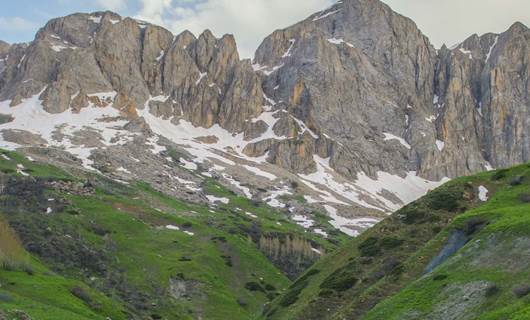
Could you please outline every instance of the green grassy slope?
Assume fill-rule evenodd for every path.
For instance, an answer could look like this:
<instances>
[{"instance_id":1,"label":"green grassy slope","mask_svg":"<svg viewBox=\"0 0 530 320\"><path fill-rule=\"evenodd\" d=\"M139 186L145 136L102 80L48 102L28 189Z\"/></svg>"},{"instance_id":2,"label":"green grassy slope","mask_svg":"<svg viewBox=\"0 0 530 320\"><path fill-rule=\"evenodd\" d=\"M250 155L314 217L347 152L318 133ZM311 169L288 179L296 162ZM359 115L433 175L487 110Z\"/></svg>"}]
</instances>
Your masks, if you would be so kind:
<instances>
[{"instance_id":1,"label":"green grassy slope","mask_svg":"<svg viewBox=\"0 0 530 320\"><path fill-rule=\"evenodd\" d=\"M530 319L530 182L530 165L522 165L511 169L485 173L457 179L431 192L426 196L400 210L336 252L321 259L307 273L292 284L288 290L274 301L263 316L269 319L504 319ZM442 253L448 253L446 258L429 273L428 265ZM479 200L479 186L487 187L489 199L485 202Z\"/></svg>"},{"instance_id":2,"label":"green grassy slope","mask_svg":"<svg viewBox=\"0 0 530 320\"><path fill-rule=\"evenodd\" d=\"M0 311L12 318L23 318L25 313L33 319L194 319L251 319L259 316L264 305L291 283L285 273L259 250L259 240L268 237L300 239L300 243L329 251L347 239L338 232L326 239L318 235L307 233L299 226L290 222L284 214L261 203L252 202L225 189L214 180L208 180L202 187L210 194L229 198L231 202L213 207L184 203L153 190L149 185L140 182L129 185L120 184L97 175L75 176L54 167L33 162L18 153L3 151L0 157L0 182L2 186L0 197L0 212L16 232L32 258L28 266L16 269L0 269ZM312 261L300 253L300 260L308 259Z\"/></svg>"}]
</instances>

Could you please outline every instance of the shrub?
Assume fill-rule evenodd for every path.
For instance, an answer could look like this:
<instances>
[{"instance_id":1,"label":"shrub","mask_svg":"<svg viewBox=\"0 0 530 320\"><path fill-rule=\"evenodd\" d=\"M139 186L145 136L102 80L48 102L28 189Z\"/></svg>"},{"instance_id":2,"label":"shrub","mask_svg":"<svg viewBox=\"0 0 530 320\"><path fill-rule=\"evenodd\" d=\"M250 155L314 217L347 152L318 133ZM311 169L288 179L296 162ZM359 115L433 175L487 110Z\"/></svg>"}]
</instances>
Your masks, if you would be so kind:
<instances>
[{"instance_id":1,"label":"shrub","mask_svg":"<svg viewBox=\"0 0 530 320\"><path fill-rule=\"evenodd\" d=\"M500 180L506 177L506 176L509 171L508 169L502 169L497 171L492 175L491 180L496 181Z\"/></svg>"},{"instance_id":2,"label":"shrub","mask_svg":"<svg viewBox=\"0 0 530 320\"><path fill-rule=\"evenodd\" d=\"M530 203L530 194L528 193L524 193L519 195L519 200L522 202L526 203Z\"/></svg>"},{"instance_id":3,"label":"shrub","mask_svg":"<svg viewBox=\"0 0 530 320\"><path fill-rule=\"evenodd\" d=\"M71 294L81 300L87 304L91 304L92 300L89 294L82 288L78 286L77 286L75 287L74 287L70 290Z\"/></svg>"},{"instance_id":4,"label":"shrub","mask_svg":"<svg viewBox=\"0 0 530 320\"><path fill-rule=\"evenodd\" d=\"M276 288L272 285L268 283L265 284L265 289L268 291L276 291Z\"/></svg>"},{"instance_id":5,"label":"shrub","mask_svg":"<svg viewBox=\"0 0 530 320\"><path fill-rule=\"evenodd\" d=\"M439 190L433 192L428 195L426 200L429 207L435 210L444 210L452 212L458 208L458 202L462 197L461 192L454 190L447 189L443 190Z\"/></svg>"},{"instance_id":6,"label":"shrub","mask_svg":"<svg viewBox=\"0 0 530 320\"><path fill-rule=\"evenodd\" d=\"M438 274L434 276L433 279L435 281L441 281L446 279L449 277L445 274Z\"/></svg>"},{"instance_id":7,"label":"shrub","mask_svg":"<svg viewBox=\"0 0 530 320\"><path fill-rule=\"evenodd\" d=\"M237 299L237 303L242 307L246 307L248 304L247 300L245 298L241 297Z\"/></svg>"},{"instance_id":8,"label":"shrub","mask_svg":"<svg viewBox=\"0 0 530 320\"><path fill-rule=\"evenodd\" d=\"M12 270L12 269L23 268L27 266L29 262L28 256L21 244L16 234L12 228L4 221L0 217L0 267Z\"/></svg>"},{"instance_id":9,"label":"shrub","mask_svg":"<svg viewBox=\"0 0 530 320\"><path fill-rule=\"evenodd\" d=\"M378 239L374 237L370 237L368 238L358 245L358 248L361 254L361 256L367 256L372 257L378 255L381 251L379 246Z\"/></svg>"},{"instance_id":10,"label":"shrub","mask_svg":"<svg viewBox=\"0 0 530 320\"><path fill-rule=\"evenodd\" d=\"M287 293L283 296L279 302L279 305L283 307L287 307L291 305L297 301L300 293L308 284L308 282L306 281L297 281L292 285Z\"/></svg>"},{"instance_id":11,"label":"shrub","mask_svg":"<svg viewBox=\"0 0 530 320\"><path fill-rule=\"evenodd\" d=\"M490 297L496 295L500 290L498 286L494 283L493 283L487 287L486 290L485 295L486 297Z\"/></svg>"},{"instance_id":12,"label":"shrub","mask_svg":"<svg viewBox=\"0 0 530 320\"><path fill-rule=\"evenodd\" d=\"M332 296L333 295L335 291L328 289L324 289L320 291L318 295L320 296L318 297L323 297L323 298Z\"/></svg>"},{"instance_id":13,"label":"shrub","mask_svg":"<svg viewBox=\"0 0 530 320\"><path fill-rule=\"evenodd\" d=\"M351 288L356 284L358 280L355 276L357 273L353 265L349 264L337 270L326 278L320 285L320 289L329 289L337 291L345 291Z\"/></svg>"},{"instance_id":14,"label":"shrub","mask_svg":"<svg viewBox=\"0 0 530 320\"><path fill-rule=\"evenodd\" d=\"M521 285L516 287L512 289L512 291L514 295L518 298L521 298L529 294L530 294L530 285Z\"/></svg>"},{"instance_id":15,"label":"shrub","mask_svg":"<svg viewBox=\"0 0 530 320\"><path fill-rule=\"evenodd\" d=\"M392 275L397 276L401 274L404 270L404 267L401 262L397 259L393 257L387 259L383 262L382 271L385 275Z\"/></svg>"},{"instance_id":16,"label":"shrub","mask_svg":"<svg viewBox=\"0 0 530 320\"><path fill-rule=\"evenodd\" d=\"M512 186L516 186L522 184L524 177L522 176L518 176L514 177L510 182L511 187Z\"/></svg>"},{"instance_id":17,"label":"shrub","mask_svg":"<svg viewBox=\"0 0 530 320\"><path fill-rule=\"evenodd\" d=\"M296 281L295 283L297 282L304 281L309 278L319 273L321 271L317 269L311 269L307 272Z\"/></svg>"},{"instance_id":18,"label":"shrub","mask_svg":"<svg viewBox=\"0 0 530 320\"><path fill-rule=\"evenodd\" d=\"M487 220L483 218L479 217L473 217L469 219L464 223L464 233L469 236L473 234L481 229L487 224Z\"/></svg>"},{"instance_id":19,"label":"shrub","mask_svg":"<svg viewBox=\"0 0 530 320\"><path fill-rule=\"evenodd\" d=\"M403 223L410 225L418 222L424 219L426 215L426 213L425 212L418 209L417 208L407 207L398 212L400 213L399 214Z\"/></svg>"},{"instance_id":20,"label":"shrub","mask_svg":"<svg viewBox=\"0 0 530 320\"><path fill-rule=\"evenodd\" d=\"M252 282L247 282L245 285L245 287L247 290L255 292L256 291L265 292L264 288L257 282L251 281Z\"/></svg>"},{"instance_id":21,"label":"shrub","mask_svg":"<svg viewBox=\"0 0 530 320\"><path fill-rule=\"evenodd\" d=\"M381 247L385 249L392 249L401 246L404 241L401 239L400 239L393 237L386 237L381 240Z\"/></svg>"}]
</instances>

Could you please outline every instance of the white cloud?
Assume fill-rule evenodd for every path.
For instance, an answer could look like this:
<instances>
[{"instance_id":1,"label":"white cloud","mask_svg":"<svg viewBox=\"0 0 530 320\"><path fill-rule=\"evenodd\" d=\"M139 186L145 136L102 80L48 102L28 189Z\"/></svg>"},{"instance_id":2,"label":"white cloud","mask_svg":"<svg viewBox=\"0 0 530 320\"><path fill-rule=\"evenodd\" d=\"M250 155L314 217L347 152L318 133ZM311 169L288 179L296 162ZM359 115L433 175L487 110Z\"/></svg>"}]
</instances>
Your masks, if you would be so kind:
<instances>
[{"instance_id":1,"label":"white cloud","mask_svg":"<svg viewBox=\"0 0 530 320\"><path fill-rule=\"evenodd\" d=\"M138 18L162 25L177 33L187 29L194 33L199 34L206 29L211 29L218 37L228 32L235 35L240 54L244 58L249 58L253 56L255 50L262 40L274 30L297 22L318 11L322 10L334 3L334 0L209 0L196 1L186 0L141 0L142 6Z\"/></svg>"},{"instance_id":2,"label":"white cloud","mask_svg":"<svg viewBox=\"0 0 530 320\"><path fill-rule=\"evenodd\" d=\"M450 46L463 40L475 33L480 34L491 32L499 33L505 31L517 20L530 26L530 1L526 0L411 0L382 0L395 10L415 21L419 27L430 39L435 46L439 47L444 43Z\"/></svg>"},{"instance_id":3,"label":"white cloud","mask_svg":"<svg viewBox=\"0 0 530 320\"><path fill-rule=\"evenodd\" d=\"M126 6L126 0L97 0L97 2L98 6L104 9L109 10L117 10L124 9Z\"/></svg>"},{"instance_id":4,"label":"white cloud","mask_svg":"<svg viewBox=\"0 0 530 320\"><path fill-rule=\"evenodd\" d=\"M0 30L5 31L30 31L35 29L37 25L33 22L20 17L0 17Z\"/></svg>"},{"instance_id":5,"label":"white cloud","mask_svg":"<svg viewBox=\"0 0 530 320\"><path fill-rule=\"evenodd\" d=\"M141 8L136 17L165 27L177 34L187 29L198 35L206 29L211 29L217 37L229 32L235 35L240 53L243 58L251 58L255 50L265 37L277 28L284 28L330 6L335 0L138 0ZM530 26L530 0L525 0L382 0L395 10L414 20L435 46L439 47L444 43L451 45L461 41L474 33L482 34L488 32L504 32L514 21L520 21ZM113 0L110 2L120 2L126 0Z\"/></svg>"}]
</instances>

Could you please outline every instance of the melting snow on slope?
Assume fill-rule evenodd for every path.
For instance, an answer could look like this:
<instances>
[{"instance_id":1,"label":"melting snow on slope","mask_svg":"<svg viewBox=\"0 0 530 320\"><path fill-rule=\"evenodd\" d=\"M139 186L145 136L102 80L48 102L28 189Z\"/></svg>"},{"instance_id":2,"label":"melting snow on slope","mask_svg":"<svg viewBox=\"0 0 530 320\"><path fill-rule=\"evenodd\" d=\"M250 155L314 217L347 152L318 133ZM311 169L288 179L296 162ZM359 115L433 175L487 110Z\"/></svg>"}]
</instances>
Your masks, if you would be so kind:
<instances>
[{"instance_id":1,"label":"melting snow on slope","mask_svg":"<svg viewBox=\"0 0 530 320\"><path fill-rule=\"evenodd\" d=\"M429 190L435 188L449 180L445 178L438 182L429 181L417 176L415 172L408 172L405 177L402 177L385 172L377 172L377 179L372 179L362 172L358 173L358 177L354 183L344 182L339 182L336 177L336 174L329 164L329 159L323 159L315 154L314 159L317 164L317 172L306 175L299 175L304 183L317 192L320 193L319 197L323 199L328 203L336 201L343 205L349 205L343 201L324 196L326 192L311 183L319 184L325 186L348 201L355 203L364 207L385 212L391 212L399 209L403 205L407 204L417 199L423 195ZM384 196L384 191L390 192L401 201L397 203ZM373 201L369 203L364 200L370 197Z\"/></svg>"},{"instance_id":2,"label":"melting snow on slope","mask_svg":"<svg viewBox=\"0 0 530 320\"><path fill-rule=\"evenodd\" d=\"M443 150L445 146L445 142L440 140L436 140L436 145L438 149L440 152L443 151Z\"/></svg>"},{"instance_id":3,"label":"melting snow on slope","mask_svg":"<svg viewBox=\"0 0 530 320\"><path fill-rule=\"evenodd\" d=\"M499 38L499 36L497 35L494 41L494 42L490 48L488 54L487 54L485 62L486 62L487 64L490 59L492 53L498 42Z\"/></svg>"},{"instance_id":4,"label":"melting snow on slope","mask_svg":"<svg viewBox=\"0 0 530 320\"><path fill-rule=\"evenodd\" d=\"M478 189L479 192L478 196L480 201L484 202L488 200L488 189L481 185Z\"/></svg>"},{"instance_id":5,"label":"melting snow on slope","mask_svg":"<svg viewBox=\"0 0 530 320\"><path fill-rule=\"evenodd\" d=\"M314 221L306 216L304 215L294 215L290 218L294 221L299 225L306 229L307 229L313 226L314 225Z\"/></svg>"},{"instance_id":6,"label":"melting snow on slope","mask_svg":"<svg viewBox=\"0 0 530 320\"><path fill-rule=\"evenodd\" d=\"M282 58L286 58L291 56L292 54L292 52L291 52L293 48L296 41L295 39L290 39L289 42L290 42L290 46L287 51L283 54Z\"/></svg>"},{"instance_id":7,"label":"melting snow on slope","mask_svg":"<svg viewBox=\"0 0 530 320\"><path fill-rule=\"evenodd\" d=\"M327 39L327 41L333 44L338 45L342 44L343 43L350 47L354 48L354 45L348 42L347 42L343 39L329 38L331 39Z\"/></svg>"},{"instance_id":8,"label":"melting snow on slope","mask_svg":"<svg viewBox=\"0 0 530 320\"><path fill-rule=\"evenodd\" d=\"M40 136L47 141L48 146L62 147L71 154L75 155L82 160L85 167L92 170L92 161L88 158L94 148L88 148L82 145L74 145L70 139L77 131L84 129L88 129L96 131L102 138L101 142L108 146L113 145L121 145L133 138L135 134L119 129L128 122L125 120L113 120L119 116L119 111L111 107L102 108L91 105L83 109L78 113L73 113L71 109L58 114L52 114L45 111L39 98L38 98L44 90L30 98L24 100L18 105L14 107L9 106L10 100L0 102L0 113L11 115L14 120L10 122L0 125L0 131L8 129L27 131ZM0 147L8 149L13 149L20 146L13 143L0 139ZM114 96L115 92L110 93L101 93L89 95L99 97L103 100ZM54 140L54 134L61 132L64 136L61 141Z\"/></svg>"},{"instance_id":9,"label":"melting snow on slope","mask_svg":"<svg viewBox=\"0 0 530 320\"><path fill-rule=\"evenodd\" d=\"M349 219L338 215L337 209L329 205L324 205L324 207L328 213L332 220L330 220L330 224L341 231L350 236L354 237L359 235L360 233L359 231L351 228L352 227L358 228L363 230L368 228L380 221L373 218L365 217L367 218L361 218Z\"/></svg>"},{"instance_id":10,"label":"melting snow on slope","mask_svg":"<svg viewBox=\"0 0 530 320\"><path fill-rule=\"evenodd\" d=\"M206 195L206 198L212 203L220 202L224 204L228 204L230 200L228 198L222 197L218 197L211 195Z\"/></svg>"},{"instance_id":11,"label":"melting snow on slope","mask_svg":"<svg viewBox=\"0 0 530 320\"><path fill-rule=\"evenodd\" d=\"M283 186L283 187L270 191L270 195L262 200L267 203L269 206L274 207L281 208L285 208L285 204L279 201L278 198L284 195L291 195L292 193L287 186Z\"/></svg>"},{"instance_id":12,"label":"melting snow on slope","mask_svg":"<svg viewBox=\"0 0 530 320\"><path fill-rule=\"evenodd\" d=\"M262 170L257 167L247 166L249 165L243 165L244 168L249 171L259 176L264 177L272 181L276 179L278 178L274 175L268 172Z\"/></svg>"},{"instance_id":13,"label":"melting snow on slope","mask_svg":"<svg viewBox=\"0 0 530 320\"><path fill-rule=\"evenodd\" d=\"M257 138L248 141L244 140L244 133L233 134L216 124L210 128L196 127L190 122L181 119L175 123L171 119L167 120L156 117L149 112L148 101L144 110L138 110L139 115L143 117L153 132L168 139L173 142L181 146L194 157L193 163L203 163L208 160L217 160L229 165L235 165L235 162L222 154L227 153L233 156L246 161L257 163L262 163L266 161L264 157L251 157L247 156L243 153L243 149L249 144L268 139L282 140L288 138L276 135L273 130L274 124L280 119L273 117L276 112L264 112L256 118L251 120L253 122L264 121L268 126L267 131ZM211 136L217 137L217 142L206 144L196 140L197 138ZM191 165L187 164L193 171ZM267 177L272 178L272 174Z\"/></svg>"},{"instance_id":14,"label":"melting snow on slope","mask_svg":"<svg viewBox=\"0 0 530 320\"><path fill-rule=\"evenodd\" d=\"M469 50L463 49L465 48L459 48L459 51L466 55L471 59L473 59L472 52Z\"/></svg>"},{"instance_id":15,"label":"melting snow on slope","mask_svg":"<svg viewBox=\"0 0 530 320\"><path fill-rule=\"evenodd\" d=\"M402 145L408 149L412 149L411 148L410 144L409 144L402 138L389 133L383 133L384 137L384 141L395 140L396 140L402 144L400 145Z\"/></svg>"},{"instance_id":16,"label":"melting snow on slope","mask_svg":"<svg viewBox=\"0 0 530 320\"><path fill-rule=\"evenodd\" d=\"M332 11L325 13L324 13L314 18L313 21L317 21L325 18L335 14L341 11L340 9Z\"/></svg>"}]
</instances>

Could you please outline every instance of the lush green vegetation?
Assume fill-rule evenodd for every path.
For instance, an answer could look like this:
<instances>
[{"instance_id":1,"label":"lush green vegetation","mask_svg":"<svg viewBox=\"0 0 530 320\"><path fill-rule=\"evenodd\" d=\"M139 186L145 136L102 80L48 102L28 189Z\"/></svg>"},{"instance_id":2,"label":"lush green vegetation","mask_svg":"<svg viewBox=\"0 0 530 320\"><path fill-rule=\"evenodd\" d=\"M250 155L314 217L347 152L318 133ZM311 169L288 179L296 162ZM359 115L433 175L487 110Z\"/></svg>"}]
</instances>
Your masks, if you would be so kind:
<instances>
[{"instance_id":1,"label":"lush green vegetation","mask_svg":"<svg viewBox=\"0 0 530 320\"><path fill-rule=\"evenodd\" d=\"M271 262L258 247L261 237L276 237L280 239L301 239L315 247L330 251L347 238L337 233L329 239L310 233L288 220L284 213L237 195L211 179L206 181L202 187L209 194L230 199L229 203L206 206L183 202L160 193L143 182L125 185L94 174L69 173L51 166L34 162L17 153L4 151L0 161L1 180L3 191L0 197L1 214L16 232L24 247L31 257L19 246L8 244L11 251L17 250L29 258L24 265L0 269L0 312L12 318L22 318L26 315L34 319L126 319L134 318L171 319L251 319L260 316L264 304L273 299L291 283L282 267ZM308 266L317 257L306 257Z\"/></svg>"},{"instance_id":2,"label":"lush green vegetation","mask_svg":"<svg viewBox=\"0 0 530 320\"><path fill-rule=\"evenodd\" d=\"M464 319L530 319L530 255L530 200L525 197L530 194L530 164L516 167L457 179L431 192L421 199L403 208L336 252L321 259L307 273L318 270L302 287L290 287L286 293L276 299L264 313L265 318L276 319L447 319L457 314ZM479 185L488 189L488 201L484 202L479 199Z\"/></svg>"}]
</instances>

